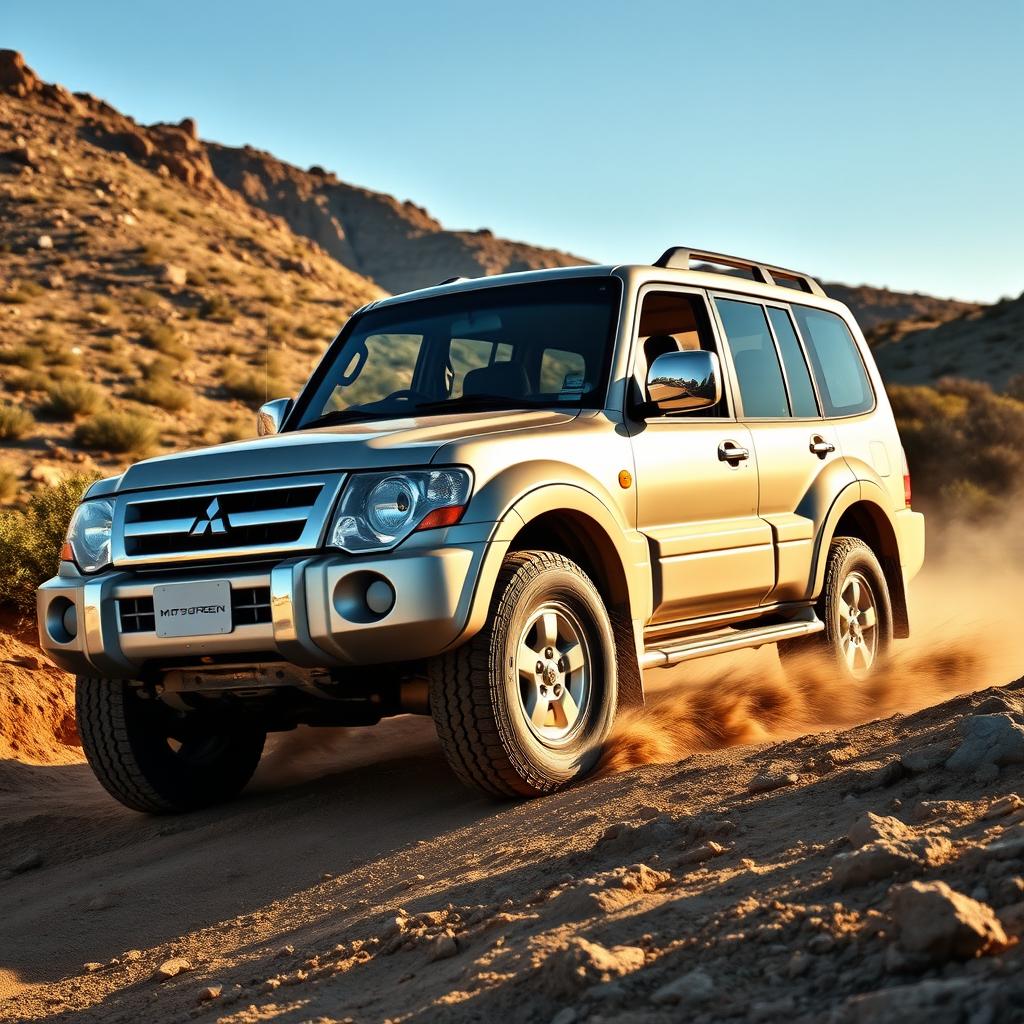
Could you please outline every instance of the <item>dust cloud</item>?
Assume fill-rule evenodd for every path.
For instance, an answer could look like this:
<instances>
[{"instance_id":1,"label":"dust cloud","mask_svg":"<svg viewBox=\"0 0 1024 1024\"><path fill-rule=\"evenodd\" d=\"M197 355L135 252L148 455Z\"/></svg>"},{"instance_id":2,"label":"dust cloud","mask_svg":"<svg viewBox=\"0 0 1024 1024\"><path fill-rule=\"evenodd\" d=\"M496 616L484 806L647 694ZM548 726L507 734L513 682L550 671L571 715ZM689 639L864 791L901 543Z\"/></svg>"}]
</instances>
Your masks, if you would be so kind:
<instances>
[{"instance_id":1,"label":"dust cloud","mask_svg":"<svg viewBox=\"0 0 1024 1024\"><path fill-rule=\"evenodd\" d=\"M1024 633L1016 610L1024 587L1024 514L1018 512L1000 528L981 531L976 524L955 523L935 539L921 575L911 584L911 639L894 642L894 653L883 674L864 687L854 687L838 678L824 659L808 656L784 670L772 648L689 663L647 675L647 706L620 714L607 743L597 773L607 775L647 764L673 762L691 753L735 745L784 740L811 732L848 727L899 712L908 713L963 692L1008 682L1024 674Z\"/></svg>"}]
</instances>

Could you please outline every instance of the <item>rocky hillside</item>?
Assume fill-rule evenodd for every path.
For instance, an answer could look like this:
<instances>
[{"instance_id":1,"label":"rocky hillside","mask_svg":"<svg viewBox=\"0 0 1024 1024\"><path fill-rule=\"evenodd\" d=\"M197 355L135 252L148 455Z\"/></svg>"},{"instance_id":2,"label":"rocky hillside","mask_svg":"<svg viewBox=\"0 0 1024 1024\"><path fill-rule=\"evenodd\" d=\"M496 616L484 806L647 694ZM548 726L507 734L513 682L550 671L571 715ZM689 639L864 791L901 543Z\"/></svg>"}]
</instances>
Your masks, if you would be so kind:
<instances>
[{"instance_id":1,"label":"rocky hillside","mask_svg":"<svg viewBox=\"0 0 1024 1024\"><path fill-rule=\"evenodd\" d=\"M984 308L981 304L939 298L919 293L907 293L865 285L851 286L833 282L824 284L827 294L850 306L870 341L874 342L877 331L885 325L897 323L919 329L973 314Z\"/></svg>"},{"instance_id":2,"label":"rocky hillside","mask_svg":"<svg viewBox=\"0 0 1024 1024\"><path fill-rule=\"evenodd\" d=\"M218 180L239 193L254 206L283 218L297 234L310 238L340 262L393 293L429 286L452 276L476 277L499 273L579 264L587 261L561 252L497 238L487 229L471 232L445 230L424 208L339 181L335 175L315 166L307 172L252 148L237 149L209 143L204 148Z\"/></svg>"},{"instance_id":3,"label":"rocky hillside","mask_svg":"<svg viewBox=\"0 0 1024 1024\"><path fill-rule=\"evenodd\" d=\"M0 54L0 501L15 498L34 480L50 481L72 470L111 469L139 455L251 435L254 406L266 397L293 392L351 310L382 293L374 283L346 268L315 243L293 232L284 221L251 205L217 179L193 124L140 126L96 98L40 82L15 53Z\"/></svg>"},{"instance_id":4,"label":"rocky hillside","mask_svg":"<svg viewBox=\"0 0 1024 1024\"><path fill-rule=\"evenodd\" d=\"M881 326L875 331L875 355L886 380L902 383L930 383L947 376L957 376L986 382L999 391L1009 391L1024 399L1024 294L1014 300L1006 300L954 320L936 324L910 324L896 322Z\"/></svg>"}]
</instances>

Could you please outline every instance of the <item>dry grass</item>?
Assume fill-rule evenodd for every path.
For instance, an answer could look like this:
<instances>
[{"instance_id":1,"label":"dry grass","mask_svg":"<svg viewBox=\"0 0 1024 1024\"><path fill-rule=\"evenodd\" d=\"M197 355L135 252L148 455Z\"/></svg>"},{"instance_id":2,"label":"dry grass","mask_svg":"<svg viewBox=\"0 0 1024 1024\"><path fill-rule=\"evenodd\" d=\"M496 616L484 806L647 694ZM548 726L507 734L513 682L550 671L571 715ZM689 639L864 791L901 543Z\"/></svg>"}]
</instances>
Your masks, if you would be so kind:
<instances>
[{"instance_id":1,"label":"dry grass","mask_svg":"<svg viewBox=\"0 0 1024 1024\"><path fill-rule=\"evenodd\" d=\"M85 381L70 379L56 382L47 387L47 399L40 408L40 412L47 417L59 420L72 420L78 416L92 413L99 409L103 401L102 392L95 386Z\"/></svg>"},{"instance_id":2,"label":"dry grass","mask_svg":"<svg viewBox=\"0 0 1024 1024\"><path fill-rule=\"evenodd\" d=\"M76 429L74 435L75 442L85 448L98 451L142 457L150 453L155 446L159 433L157 426L152 420L136 413L115 411L100 414L80 424Z\"/></svg>"},{"instance_id":3,"label":"dry grass","mask_svg":"<svg viewBox=\"0 0 1024 1024\"><path fill-rule=\"evenodd\" d=\"M7 440L18 440L23 438L33 431L36 425L33 415L27 410L9 403L0 403L0 439Z\"/></svg>"},{"instance_id":4,"label":"dry grass","mask_svg":"<svg viewBox=\"0 0 1024 1024\"><path fill-rule=\"evenodd\" d=\"M156 376L141 381L128 390L127 396L143 404L155 406L164 410L174 412L182 411L192 404L193 394L191 389L164 376Z\"/></svg>"}]
</instances>

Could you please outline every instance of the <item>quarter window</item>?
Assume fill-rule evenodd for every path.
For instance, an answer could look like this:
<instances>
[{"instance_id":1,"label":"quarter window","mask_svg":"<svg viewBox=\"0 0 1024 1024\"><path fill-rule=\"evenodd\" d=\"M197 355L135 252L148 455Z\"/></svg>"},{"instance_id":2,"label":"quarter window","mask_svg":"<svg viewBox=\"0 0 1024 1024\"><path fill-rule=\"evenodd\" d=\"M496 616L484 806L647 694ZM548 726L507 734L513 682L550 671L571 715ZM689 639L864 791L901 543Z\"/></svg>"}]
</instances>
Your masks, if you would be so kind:
<instances>
[{"instance_id":1,"label":"quarter window","mask_svg":"<svg viewBox=\"0 0 1024 1024\"><path fill-rule=\"evenodd\" d=\"M790 413L785 384L777 352L762 306L734 300L716 299L716 303L729 344L736 372L745 417L766 418L788 417Z\"/></svg>"},{"instance_id":2,"label":"quarter window","mask_svg":"<svg viewBox=\"0 0 1024 1024\"><path fill-rule=\"evenodd\" d=\"M787 312L779 307L768 307L768 313L782 357L788 383L793 415L799 417L817 417L819 413L814 391L806 361L793 325Z\"/></svg>"},{"instance_id":3,"label":"quarter window","mask_svg":"<svg viewBox=\"0 0 1024 1024\"><path fill-rule=\"evenodd\" d=\"M794 305L793 310L799 328L808 350L826 414L830 417L839 417L852 415L870 410L874 403L874 396L857 346L845 322L834 313L806 306Z\"/></svg>"}]
</instances>

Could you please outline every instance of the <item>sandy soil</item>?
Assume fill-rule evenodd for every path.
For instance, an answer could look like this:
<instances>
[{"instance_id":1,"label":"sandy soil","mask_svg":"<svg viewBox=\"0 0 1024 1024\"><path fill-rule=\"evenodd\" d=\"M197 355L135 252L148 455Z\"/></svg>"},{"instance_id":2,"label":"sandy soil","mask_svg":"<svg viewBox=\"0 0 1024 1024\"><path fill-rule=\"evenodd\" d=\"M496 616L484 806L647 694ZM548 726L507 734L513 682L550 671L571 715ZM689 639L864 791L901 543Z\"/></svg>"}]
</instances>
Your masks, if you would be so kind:
<instances>
[{"instance_id":1,"label":"sandy soil","mask_svg":"<svg viewBox=\"0 0 1024 1024\"><path fill-rule=\"evenodd\" d=\"M400 717L371 730L308 730L277 738L248 791L234 804L181 818L144 818L120 808L101 791L74 747L62 746L62 764L30 764L9 756L0 763L0 867L18 871L0 882L0 1020L447 1021L648 1021L740 1019L988 1021L1023 1003L1016 933L1024 924L1023 838L1014 857L986 852L1024 835L1024 817L1009 794L1024 793L1022 764L954 772L941 767L971 717L1001 712L1024 724L1024 691L1013 686L960 697L909 716L899 712L1020 674L1024 643L995 643L1013 609L1003 600L1016 580L988 574L988 601L953 610L947 596L967 584L965 575L931 573L916 590L923 624L887 679L863 702L841 701L821 674L809 669L795 686L784 684L773 652L749 653L651 677L648 713L621 720L599 776L566 793L531 803L495 804L462 789L445 767L428 719ZM908 949L891 886L911 880L940 881L1000 914L1000 931L968 955ZM904 829L886 852L880 875L844 888L842 857L856 848L847 833L870 810ZM185 959L189 968L164 982L153 978L161 963ZM838 728L877 715L889 716L843 731ZM914 752L940 749L939 762Z\"/></svg>"}]
</instances>

